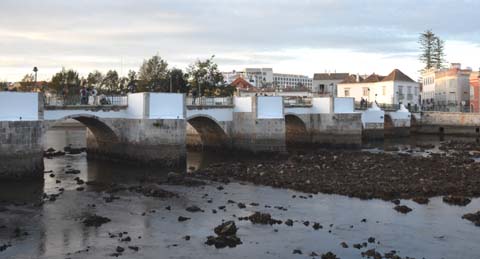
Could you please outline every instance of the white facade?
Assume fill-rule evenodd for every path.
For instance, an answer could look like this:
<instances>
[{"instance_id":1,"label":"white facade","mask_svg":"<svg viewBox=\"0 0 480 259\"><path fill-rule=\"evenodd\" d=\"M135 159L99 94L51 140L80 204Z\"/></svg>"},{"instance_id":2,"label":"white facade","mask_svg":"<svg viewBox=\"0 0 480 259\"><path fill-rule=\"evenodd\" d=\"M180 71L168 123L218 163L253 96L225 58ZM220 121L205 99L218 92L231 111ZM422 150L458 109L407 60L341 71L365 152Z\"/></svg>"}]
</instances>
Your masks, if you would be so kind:
<instances>
[{"instance_id":1,"label":"white facade","mask_svg":"<svg viewBox=\"0 0 480 259\"><path fill-rule=\"evenodd\" d=\"M336 96L337 92L337 85L342 82L349 77L349 73L315 73L313 79L311 91L318 94L326 96Z\"/></svg>"},{"instance_id":2,"label":"white facade","mask_svg":"<svg viewBox=\"0 0 480 259\"><path fill-rule=\"evenodd\" d=\"M232 83L235 79L239 77L243 78L252 85L256 87L270 87L274 86L281 89L290 88L296 88L300 85L309 89L313 88L312 87L312 79L307 76L303 75L287 74L278 73L274 73L272 68L245 68L244 71L223 72L224 79L227 84Z\"/></svg>"},{"instance_id":3,"label":"white facade","mask_svg":"<svg viewBox=\"0 0 480 259\"><path fill-rule=\"evenodd\" d=\"M310 90L312 89L313 80L307 76L301 75L288 74L274 73L273 75L273 79L274 85L279 87L280 89L291 88L296 88L300 86L304 87Z\"/></svg>"},{"instance_id":4,"label":"white facade","mask_svg":"<svg viewBox=\"0 0 480 259\"><path fill-rule=\"evenodd\" d=\"M379 104L393 105L402 103L406 106L411 105L411 106L420 105L419 101L420 97L420 87L419 83L415 82L389 81L379 81L381 82L340 83L337 87L337 97L354 97L356 102L360 102L362 98L370 103L375 101Z\"/></svg>"},{"instance_id":5,"label":"white facade","mask_svg":"<svg viewBox=\"0 0 480 259\"><path fill-rule=\"evenodd\" d=\"M426 109L455 112L464 111L469 105L470 99L470 75L472 71L470 68L465 69L461 69L461 64L455 63L448 69L437 70L433 69L426 71L422 74L423 87L422 92L422 104Z\"/></svg>"}]
</instances>

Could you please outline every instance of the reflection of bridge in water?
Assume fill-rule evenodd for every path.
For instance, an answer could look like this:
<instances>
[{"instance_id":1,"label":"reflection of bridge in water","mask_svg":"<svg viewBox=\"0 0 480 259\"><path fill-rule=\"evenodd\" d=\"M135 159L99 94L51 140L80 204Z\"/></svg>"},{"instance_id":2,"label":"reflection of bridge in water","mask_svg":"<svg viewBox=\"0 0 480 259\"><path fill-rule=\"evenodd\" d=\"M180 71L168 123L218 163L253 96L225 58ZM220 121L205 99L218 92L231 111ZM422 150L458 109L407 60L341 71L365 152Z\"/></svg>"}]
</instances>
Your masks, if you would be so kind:
<instances>
[{"instance_id":1,"label":"reflection of bridge in water","mask_svg":"<svg viewBox=\"0 0 480 259\"><path fill-rule=\"evenodd\" d=\"M355 111L353 98L314 97L307 99L289 99L279 96L225 97L199 98L193 99L182 94L154 93L137 93L122 97L110 97L110 105L65 105L61 103L49 101L44 105L44 100L36 93L22 93L2 92L0 96L0 119L2 126L0 133L2 161L7 161L0 166L0 175L10 178L25 176L40 177L43 169L43 136L45 131L57 123L69 119L74 119L87 126L87 150L90 157L105 158L113 160L171 167L183 166L185 162L186 149L187 141L187 135L198 133L197 143L204 148L219 149L233 149L256 153L261 152L285 152L287 144L298 145L361 145L362 131L383 129L385 114L380 110L360 112ZM407 120L395 115L393 120L402 122L401 127L410 127L410 113L406 112Z\"/></svg>"}]
</instances>

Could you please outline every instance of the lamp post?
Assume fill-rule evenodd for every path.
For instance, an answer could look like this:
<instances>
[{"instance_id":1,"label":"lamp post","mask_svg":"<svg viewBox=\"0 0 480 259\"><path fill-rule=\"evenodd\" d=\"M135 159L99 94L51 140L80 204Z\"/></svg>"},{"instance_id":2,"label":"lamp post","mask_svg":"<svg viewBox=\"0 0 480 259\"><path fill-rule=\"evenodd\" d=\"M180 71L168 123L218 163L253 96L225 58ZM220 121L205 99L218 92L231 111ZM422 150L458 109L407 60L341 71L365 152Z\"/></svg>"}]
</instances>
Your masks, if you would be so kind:
<instances>
[{"instance_id":1,"label":"lamp post","mask_svg":"<svg viewBox=\"0 0 480 259\"><path fill-rule=\"evenodd\" d=\"M34 88L36 86L37 78L38 67L37 69L36 65L33 69L34 74L35 72L34 79Z\"/></svg>"}]
</instances>

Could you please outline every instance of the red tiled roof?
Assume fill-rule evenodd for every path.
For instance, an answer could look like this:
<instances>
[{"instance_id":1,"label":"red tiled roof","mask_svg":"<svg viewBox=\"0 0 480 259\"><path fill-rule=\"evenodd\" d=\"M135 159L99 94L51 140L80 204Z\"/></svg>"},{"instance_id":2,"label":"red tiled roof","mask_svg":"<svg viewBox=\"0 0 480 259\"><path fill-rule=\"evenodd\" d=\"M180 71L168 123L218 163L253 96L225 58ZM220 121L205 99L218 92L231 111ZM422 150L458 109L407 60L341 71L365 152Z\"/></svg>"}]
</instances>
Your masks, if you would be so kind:
<instances>
[{"instance_id":1,"label":"red tiled roof","mask_svg":"<svg viewBox=\"0 0 480 259\"><path fill-rule=\"evenodd\" d=\"M386 77L378 75L374 73L373 74L367 77L363 82L366 83L377 82L384 81L382 80Z\"/></svg>"},{"instance_id":2,"label":"red tiled roof","mask_svg":"<svg viewBox=\"0 0 480 259\"><path fill-rule=\"evenodd\" d=\"M237 77L231 84L231 85L241 89L242 88L246 88L246 89L250 88L254 88L255 87L244 79L240 77Z\"/></svg>"},{"instance_id":3,"label":"red tiled roof","mask_svg":"<svg viewBox=\"0 0 480 259\"><path fill-rule=\"evenodd\" d=\"M352 75L348 77L343 81L340 83L365 83L384 82L391 81L412 82L416 82L413 80L401 71L398 69L394 69L388 76L384 76L378 75L374 73L364 79L360 78L359 82L357 82L357 79L355 75Z\"/></svg>"},{"instance_id":4,"label":"red tiled roof","mask_svg":"<svg viewBox=\"0 0 480 259\"><path fill-rule=\"evenodd\" d=\"M364 81L364 79L363 78L359 76L359 82L357 82L357 76L355 75L350 75L344 79L341 83L345 84L348 83L360 83Z\"/></svg>"},{"instance_id":5,"label":"red tiled roof","mask_svg":"<svg viewBox=\"0 0 480 259\"><path fill-rule=\"evenodd\" d=\"M416 82L413 80L401 71L398 69L394 69L389 75L385 77L382 81L394 81L411 82Z\"/></svg>"}]
</instances>

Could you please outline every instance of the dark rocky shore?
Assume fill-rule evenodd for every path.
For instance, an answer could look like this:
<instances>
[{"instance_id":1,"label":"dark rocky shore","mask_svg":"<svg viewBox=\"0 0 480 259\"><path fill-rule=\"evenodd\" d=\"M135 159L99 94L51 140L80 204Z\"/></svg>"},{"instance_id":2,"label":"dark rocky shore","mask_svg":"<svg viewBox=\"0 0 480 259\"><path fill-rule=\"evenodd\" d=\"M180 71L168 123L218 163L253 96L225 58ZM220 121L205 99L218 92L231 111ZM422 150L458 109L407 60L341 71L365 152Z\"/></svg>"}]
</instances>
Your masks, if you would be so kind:
<instances>
[{"instance_id":1,"label":"dark rocky shore","mask_svg":"<svg viewBox=\"0 0 480 259\"><path fill-rule=\"evenodd\" d=\"M388 154L357 151L321 150L303 154L296 154L267 161L263 160L215 164L196 172L201 177L215 181L226 182L232 180L243 181L280 188L287 188L308 193L316 193L337 194L364 199L378 198L383 200L406 199L413 199L419 203L428 203L428 197L448 195L461 198L446 199L454 203L457 199L461 205L465 205L465 199L460 197L480 197L480 163L475 163L471 152L466 152L479 147L470 143L463 144L455 142L449 142L442 145L441 149L449 151L444 153L431 153L427 155L412 155L415 150L407 150L401 153ZM415 151L424 151L421 147Z\"/></svg>"}]
</instances>

